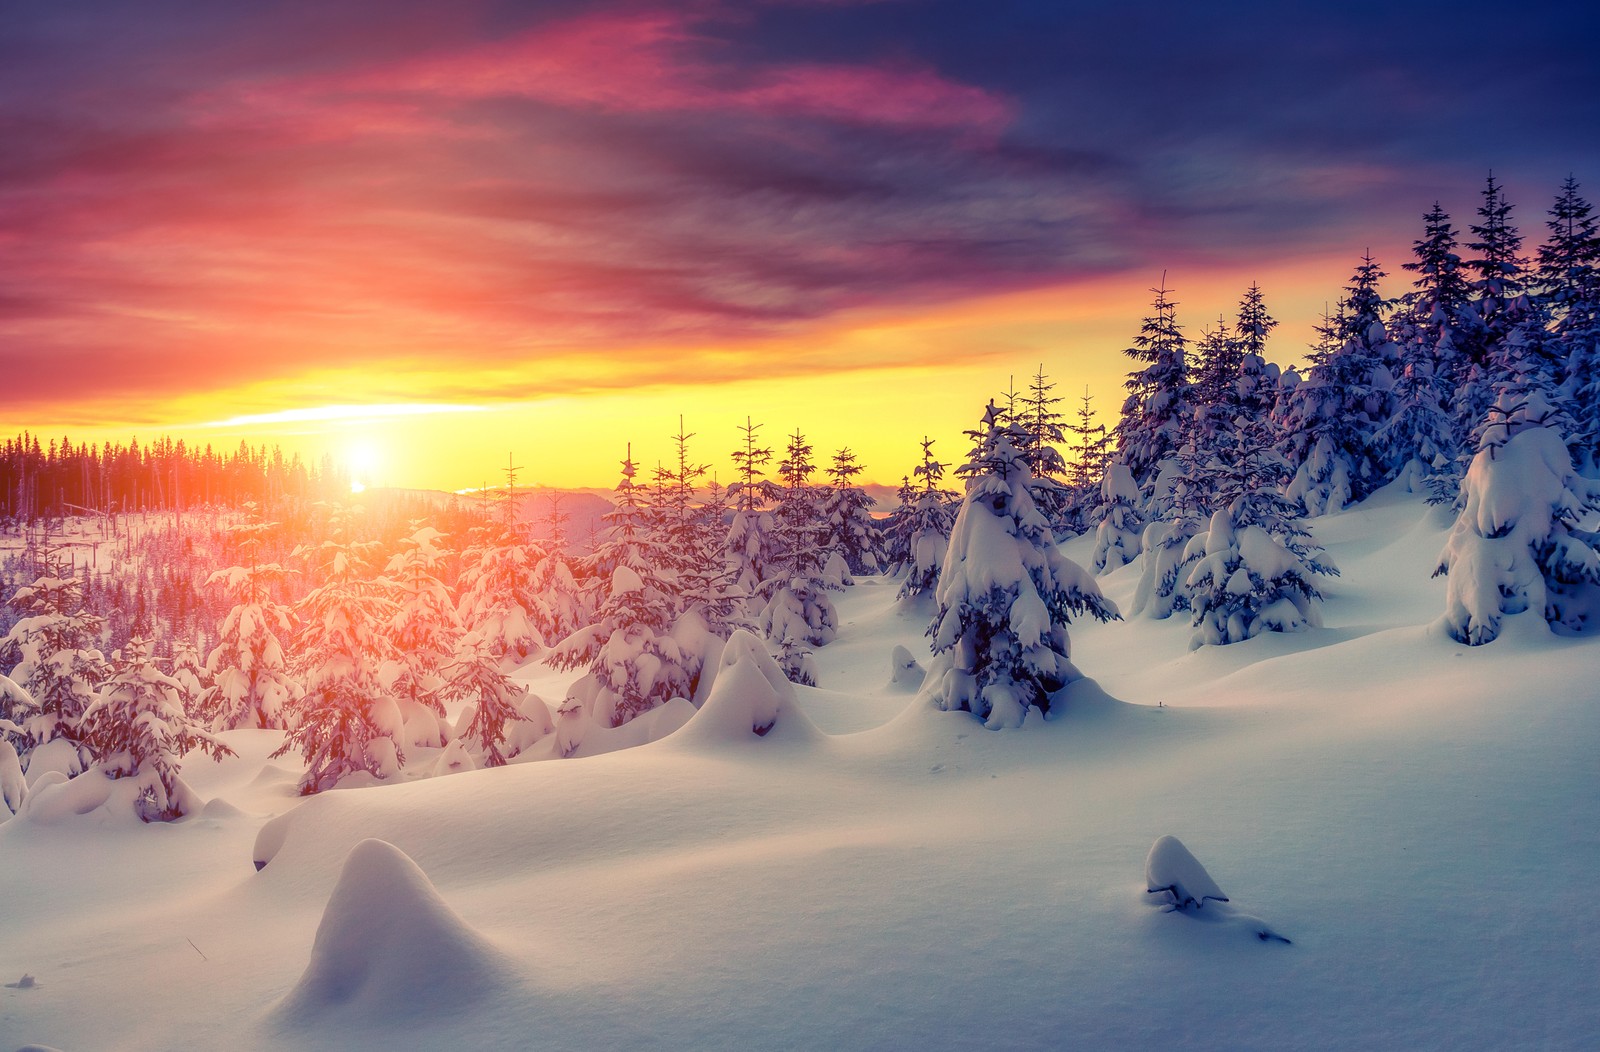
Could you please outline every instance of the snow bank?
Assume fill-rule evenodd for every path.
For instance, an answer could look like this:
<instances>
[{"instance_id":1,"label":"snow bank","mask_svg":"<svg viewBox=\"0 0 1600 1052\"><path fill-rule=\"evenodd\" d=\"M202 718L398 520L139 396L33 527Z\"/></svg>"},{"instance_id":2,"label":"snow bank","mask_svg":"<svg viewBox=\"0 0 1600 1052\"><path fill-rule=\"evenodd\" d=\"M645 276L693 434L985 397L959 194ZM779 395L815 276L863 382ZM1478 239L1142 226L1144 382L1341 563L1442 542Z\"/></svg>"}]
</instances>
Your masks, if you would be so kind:
<instances>
[{"instance_id":1,"label":"snow bank","mask_svg":"<svg viewBox=\"0 0 1600 1052\"><path fill-rule=\"evenodd\" d=\"M351 1021L400 1023L410 1018L428 1019L442 1013L459 1011L488 993L510 986L510 961L454 913L414 861L390 843L367 838L351 849L318 926L308 967L298 982L274 1010L275 1021L290 1026L311 1025L332 1014Z\"/></svg>"},{"instance_id":2,"label":"snow bank","mask_svg":"<svg viewBox=\"0 0 1600 1052\"><path fill-rule=\"evenodd\" d=\"M736 742L781 731L780 737L807 739L821 734L797 706L794 687L758 637L743 629L733 632L723 650L714 686L701 709L673 739L678 742L712 744Z\"/></svg>"}]
</instances>

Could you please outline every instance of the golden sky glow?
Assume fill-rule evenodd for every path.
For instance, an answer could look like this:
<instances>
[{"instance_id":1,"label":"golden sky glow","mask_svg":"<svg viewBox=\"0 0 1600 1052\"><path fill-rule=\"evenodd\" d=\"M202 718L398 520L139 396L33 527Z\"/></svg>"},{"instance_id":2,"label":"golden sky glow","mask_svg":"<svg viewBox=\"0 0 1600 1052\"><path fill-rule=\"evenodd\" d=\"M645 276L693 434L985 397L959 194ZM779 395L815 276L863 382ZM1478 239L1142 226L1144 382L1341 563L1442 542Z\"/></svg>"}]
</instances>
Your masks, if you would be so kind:
<instances>
[{"instance_id":1,"label":"golden sky glow","mask_svg":"<svg viewBox=\"0 0 1600 1052\"><path fill-rule=\"evenodd\" d=\"M648 0L520 5L491 0L182 5L81 0L20 5L0 22L0 367L0 429L101 442L163 436L231 449L242 440L360 466L366 483L456 489L494 481L511 453L532 483L609 487L629 441L646 469L667 455L681 414L695 455L723 476L747 414L775 449L798 427L823 461L848 444L874 481L893 484L912 467L924 432L956 464L985 402L1043 365L1069 413L1086 385L1105 420L1119 409L1130 341L1164 268L1191 336L1231 313L1252 280L1283 324L1267 348L1280 364L1300 359L1324 302L1336 299L1363 250L1371 247L1397 295L1420 216L1439 200L1465 230L1485 170L1494 166L1530 235L1562 177L1595 175L1600 139L1571 132L1591 126L1596 68L1575 10L1494 7L1498 64L1519 76L1466 83L1457 58L1481 44L1478 4L1389 6L1382 35L1335 7L1267 3L1236 5L947 4L914 19L880 1L669 4ZM1226 78L1202 60L1228 54Z\"/></svg>"}]
</instances>

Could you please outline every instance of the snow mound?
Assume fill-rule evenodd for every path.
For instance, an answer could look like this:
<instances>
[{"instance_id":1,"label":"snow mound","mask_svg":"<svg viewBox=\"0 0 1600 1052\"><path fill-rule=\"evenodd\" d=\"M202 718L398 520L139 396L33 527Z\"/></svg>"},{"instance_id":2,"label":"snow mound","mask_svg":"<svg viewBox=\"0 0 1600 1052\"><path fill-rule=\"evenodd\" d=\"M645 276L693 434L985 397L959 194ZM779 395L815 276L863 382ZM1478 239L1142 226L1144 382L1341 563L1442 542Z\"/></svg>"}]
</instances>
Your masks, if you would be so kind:
<instances>
[{"instance_id":1,"label":"snow mound","mask_svg":"<svg viewBox=\"0 0 1600 1052\"><path fill-rule=\"evenodd\" d=\"M744 629L734 631L724 647L714 685L700 710L673 739L682 743L724 743L749 740L752 736L764 737L777 730L781 736L815 737L821 734L797 706L794 686L786 677L759 637Z\"/></svg>"},{"instance_id":2,"label":"snow mound","mask_svg":"<svg viewBox=\"0 0 1600 1052\"><path fill-rule=\"evenodd\" d=\"M893 689L914 692L920 689L926 676L926 671L906 647L897 644L892 650L890 659L891 665L891 678L890 685Z\"/></svg>"},{"instance_id":3,"label":"snow mound","mask_svg":"<svg viewBox=\"0 0 1600 1052\"><path fill-rule=\"evenodd\" d=\"M1228 898L1201 864L1176 836L1166 835L1156 840L1146 860L1146 881L1149 894L1162 896L1161 901L1177 911L1198 910L1209 900L1228 902Z\"/></svg>"},{"instance_id":4,"label":"snow mound","mask_svg":"<svg viewBox=\"0 0 1600 1052\"><path fill-rule=\"evenodd\" d=\"M308 968L274 1012L278 1021L290 1025L314 1023L329 1014L376 1022L423 1018L457 1010L508 984L510 969L506 958L453 912L415 862L391 843L367 838L350 850L318 926Z\"/></svg>"},{"instance_id":5,"label":"snow mound","mask_svg":"<svg viewBox=\"0 0 1600 1052\"><path fill-rule=\"evenodd\" d=\"M5 821L20 809L28 791L26 780L21 767L18 755L13 745L4 738L0 738L0 821Z\"/></svg>"},{"instance_id":6,"label":"snow mound","mask_svg":"<svg viewBox=\"0 0 1600 1052\"><path fill-rule=\"evenodd\" d=\"M1180 913L1231 932L1241 932L1259 941L1290 944L1291 940L1275 931L1259 917L1237 911L1204 867L1177 837L1165 835L1155 842L1146 860L1146 893L1158 897L1154 904L1165 906L1165 912ZM1214 904L1209 909L1202 909L1208 901Z\"/></svg>"}]
</instances>

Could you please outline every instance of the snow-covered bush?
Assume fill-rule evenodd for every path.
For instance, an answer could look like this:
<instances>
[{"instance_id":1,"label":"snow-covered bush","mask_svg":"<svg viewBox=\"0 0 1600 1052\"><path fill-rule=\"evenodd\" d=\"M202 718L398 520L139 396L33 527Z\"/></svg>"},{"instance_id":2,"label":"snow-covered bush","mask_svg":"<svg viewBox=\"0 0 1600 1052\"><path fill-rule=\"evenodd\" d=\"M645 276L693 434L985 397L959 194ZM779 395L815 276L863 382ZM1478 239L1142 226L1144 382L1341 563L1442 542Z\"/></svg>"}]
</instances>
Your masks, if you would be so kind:
<instances>
[{"instance_id":1,"label":"snow-covered bush","mask_svg":"<svg viewBox=\"0 0 1600 1052\"><path fill-rule=\"evenodd\" d=\"M1131 472L1125 464L1116 461L1107 468L1102 484L1102 498L1103 516L1097 529L1093 563L1096 573L1105 573L1132 562L1140 553L1143 525L1139 512L1143 497Z\"/></svg>"},{"instance_id":2,"label":"snow-covered bush","mask_svg":"<svg viewBox=\"0 0 1600 1052\"><path fill-rule=\"evenodd\" d=\"M1255 523L1236 524L1241 502L1237 502L1214 513L1204 538L1205 553L1191 571L1185 585L1194 613L1195 630L1191 646L1222 645L1249 639L1265 631L1287 632L1321 625L1315 603L1321 596L1310 579L1321 564L1310 562Z\"/></svg>"},{"instance_id":3,"label":"snow-covered bush","mask_svg":"<svg viewBox=\"0 0 1600 1052\"><path fill-rule=\"evenodd\" d=\"M9 677L21 691L8 697L8 734L30 772L35 771L35 751L49 748L52 764L69 776L81 771L88 760L79 723L110 669L96 644L105 620L84 608L82 588L77 579L45 576L16 591L10 602L22 614L3 641L21 656Z\"/></svg>"},{"instance_id":4,"label":"snow-covered bush","mask_svg":"<svg viewBox=\"0 0 1600 1052\"><path fill-rule=\"evenodd\" d=\"M81 777L133 778L137 787L135 810L142 821L169 821L194 812L198 806L197 798L179 776L182 756L196 748L218 760L235 754L228 746L194 724L183 709L180 683L157 669L146 640L132 639L114 662L113 672L82 718L85 741L95 762Z\"/></svg>"},{"instance_id":5,"label":"snow-covered bush","mask_svg":"<svg viewBox=\"0 0 1600 1052\"><path fill-rule=\"evenodd\" d=\"M1577 632L1589 627L1600 606L1600 534L1584 528L1600 510L1600 484L1576 474L1564 434L1544 425L1550 410L1539 398L1513 403L1504 394L1491 413L1491 423L1462 483L1462 506L1434 575L1449 575L1444 626L1455 640L1475 647L1498 637L1503 616L1537 606L1556 631Z\"/></svg>"},{"instance_id":6,"label":"snow-covered bush","mask_svg":"<svg viewBox=\"0 0 1600 1052\"><path fill-rule=\"evenodd\" d=\"M976 442L970 462L961 470L967 477L965 497L953 528L936 592L938 608L928 631L935 654L923 693L942 709L971 711L993 729L1020 726L1030 706L1049 713L1050 694L1081 675L1071 662L1067 626L1072 614L1088 614L1103 620L1118 616L1115 606L1101 595L1091 575L1061 554L1030 493L1028 465L1020 449L1026 435L990 403L980 428L968 433Z\"/></svg>"},{"instance_id":7,"label":"snow-covered bush","mask_svg":"<svg viewBox=\"0 0 1600 1052\"><path fill-rule=\"evenodd\" d=\"M526 688L510 679L503 671L493 653L474 636L462 640L462 646L456 657L441 668L441 693L446 697L467 703L467 710L454 738L476 758L479 766L500 766L518 753L521 743L507 747L508 727L524 719L520 708L527 696Z\"/></svg>"}]
</instances>

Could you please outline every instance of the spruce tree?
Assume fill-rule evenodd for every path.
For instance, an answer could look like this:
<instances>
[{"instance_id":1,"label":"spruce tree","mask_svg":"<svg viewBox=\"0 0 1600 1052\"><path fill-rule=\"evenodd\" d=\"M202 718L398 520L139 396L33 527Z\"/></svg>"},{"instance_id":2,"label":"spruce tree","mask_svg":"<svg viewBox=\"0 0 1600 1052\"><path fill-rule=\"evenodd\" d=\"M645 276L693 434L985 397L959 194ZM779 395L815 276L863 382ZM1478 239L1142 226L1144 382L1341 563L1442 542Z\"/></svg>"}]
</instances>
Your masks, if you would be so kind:
<instances>
[{"instance_id":1,"label":"spruce tree","mask_svg":"<svg viewBox=\"0 0 1600 1052\"><path fill-rule=\"evenodd\" d=\"M970 711L992 729L1021 726L1030 707L1049 715L1053 693L1081 675L1071 660L1067 626L1073 614L1087 614L1103 620L1118 616L1115 606L1101 595L1091 576L1060 554L1047 522L1034 504L1026 455L1028 433L991 402L979 427L967 433L975 442L970 461L961 468L967 489L953 529L936 592L938 608L929 629L935 655L922 692L942 709Z\"/></svg>"},{"instance_id":2,"label":"spruce tree","mask_svg":"<svg viewBox=\"0 0 1600 1052\"><path fill-rule=\"evenodd\" d=\"M1182 443L1183 422L1188 416L1193 397L1188 374L1186 341L1176 321L1175 308L1164 278L1161 286L1151 290L1155 295L1151 314L1144 319L1141 330L1125 353L1141 367L1130 374L1126 384L1129 393L1116 428L1116 442L1120 457L1145 492L1149 492L1162 462L1174 454Z\"/></svg>"},{"instance_id":3,"label":"spruce tree","mask_svg":"<svg viewBox=\"0 0 1600 1052\"><path fill-rule=\"evenodd\" d=\"M198 727L183 709L180 683L157 669L146 640L135 637L117 654L103 689L82 715L83 737L95 761L87 774L99 773L111 779L136 778L135 811L142 821L170 821L198 810L199 801L179 776L182 756L197 749L216 760L236 754L220 740Z\"/></svg>"}]
</instances>

